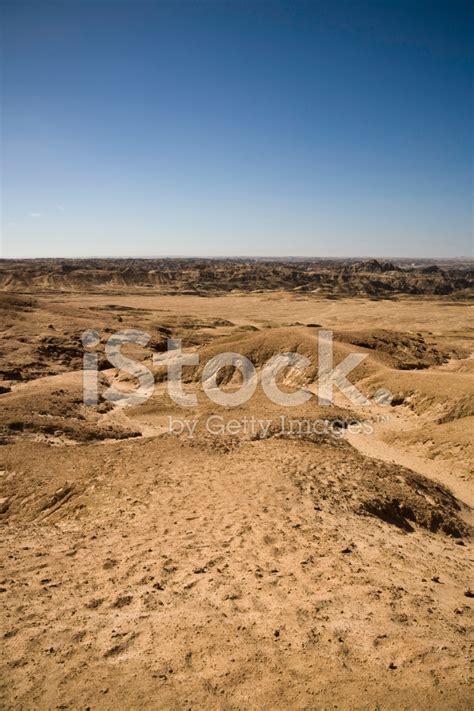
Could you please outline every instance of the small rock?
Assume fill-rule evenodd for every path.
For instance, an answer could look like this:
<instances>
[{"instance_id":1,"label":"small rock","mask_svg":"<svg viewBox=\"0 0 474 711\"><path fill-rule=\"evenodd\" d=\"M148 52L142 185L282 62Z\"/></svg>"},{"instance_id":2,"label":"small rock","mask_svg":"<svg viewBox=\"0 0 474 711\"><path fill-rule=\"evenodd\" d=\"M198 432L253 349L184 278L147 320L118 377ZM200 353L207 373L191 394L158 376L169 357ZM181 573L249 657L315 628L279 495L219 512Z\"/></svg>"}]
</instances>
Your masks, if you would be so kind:
<instances>
[{"instance_id":1,"label":"small rock","mask_svg":"<svg viewBox=\"0 0 474 711\"><path fill-rule=\"evenodd\" d=\"M121 608L128 605L132 602L134 596L128 595L125 596L119 596L116 600L112 605L113 608Z\"/></svg>"},{"instance_id":2,"label":"small rock","mask_svg":"<svg viewBox=\"0 0 474 711\"><path fill-rule=\"evenodd\" d=\"M114 568L117 564L117 560L108 558L105 562L104 561L103 568L104 570L108 570Z\"/></svg>"},{"instance_id":3,"label":"small rock","mask_svg":"<svg viewBox=\"0 0 474 711\"><path fill-rule=\"evenodd\" d=\"M355 547L354 544L349 544L348 546L340 551L344 554L351 554L353 551Z\"/></svg>"},{"instance_id":4,"label":"small rock","mask_svg":"<svg viewBox=\"0 0 474 711\"><path fill-rule=\"evenodd\" d=\"M89 609L95 609L99 607L104 601L104 598L94 598L84 606Z\"/></svg>"},{"instance_id":5,"label":"small rock","mask_svg":"<svg viewBox=\"0 0 474 711\"><path fill-rule=\"evenodd\" d=\"M8 510L10 502L8 497L1 497L0 500L0 514L4 513Z\"/></svg>"}]
</instances>

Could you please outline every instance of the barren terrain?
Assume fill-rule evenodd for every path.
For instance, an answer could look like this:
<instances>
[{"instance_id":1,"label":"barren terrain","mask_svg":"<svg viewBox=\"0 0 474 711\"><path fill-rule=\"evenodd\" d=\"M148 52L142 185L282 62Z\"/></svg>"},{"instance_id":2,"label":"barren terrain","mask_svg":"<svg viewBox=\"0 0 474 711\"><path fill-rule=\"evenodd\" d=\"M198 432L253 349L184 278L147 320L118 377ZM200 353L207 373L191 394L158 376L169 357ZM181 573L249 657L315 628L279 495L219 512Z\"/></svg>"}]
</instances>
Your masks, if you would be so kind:
<instances>
[{"instance_id":1,"label":"barren terrain","mask_svg":"<svg viewBox=\"0 0 474 711\"><path fill-rule=\"evenodd\" d=\"M1 371L0 480L3 567L0 576L3 624L1 704L4 709L202 709L472 709L470 678L474 587L472 577L474 377L471 262L449 263L221 260L37 260L0 262ZM372 405L355 406L340 392L329 408L314 397L299 407L282 408L265 397L259 385L249 402L234 408L221 408L206 397L199 384L204 363L219 352L236 351L250 359L259 373L270 357L293 350L313 362L304 372L285 372L280 387L317 393L318 332L332 329L336 363L352 352L368 355L350 377ZM120 329L142 329L151 336L147 345L123 349L152 369L157 384L153 396L144 404L126 408L101 399L98 405L83 404L83 331L95 328L102 340L97 347L100 393L112 384L125 391L135 388L135 378L112 367L103 354L106 339ZM185 390L198 396L195 408L180 408L167 394L165 365L152 364L152 353L163 353L169 337L181 339L185 352L200 354L200 366L185 368ZM325 432L281 428L281 416L296 421L325 420ZM239 383L234 370L224 371L220 387L231 392ZM186 429L170 431L170 420L195 422L193 436ZM388 402L373 397L383 389L392 393Z\"/></svg>"}]
</instances>

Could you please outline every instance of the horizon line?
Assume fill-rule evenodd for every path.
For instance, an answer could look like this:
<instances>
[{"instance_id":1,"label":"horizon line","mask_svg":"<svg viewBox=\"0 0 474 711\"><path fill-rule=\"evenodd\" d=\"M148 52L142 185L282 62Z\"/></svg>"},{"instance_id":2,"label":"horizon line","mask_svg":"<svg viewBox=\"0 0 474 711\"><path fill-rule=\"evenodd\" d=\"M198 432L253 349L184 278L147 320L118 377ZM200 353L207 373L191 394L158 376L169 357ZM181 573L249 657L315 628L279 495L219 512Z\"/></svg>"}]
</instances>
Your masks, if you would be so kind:
<instances>
[{"instance_id":1,"label":"horizon line","mask_svg":"<svg viewBox=\"0 0 474 711\"><path fill-rule=\"evenodd\" d=\"M439 260L447 261L462 260L474 261L474 255L438 256L376 256L372 255L344 256L285 255L281 256L261 255L223 255L170 254L162 255L97 255L65 256L61 255L55 256L18 256L6 257L0 256L0 261L37 260L101 260L106 259L127 260L188 259L231 260L258 260L287 261L296 260L300 261L323 260L367 260L386 261L409 260L413 261L426 260L434 261Z\"/></svg>"}]
</instances>

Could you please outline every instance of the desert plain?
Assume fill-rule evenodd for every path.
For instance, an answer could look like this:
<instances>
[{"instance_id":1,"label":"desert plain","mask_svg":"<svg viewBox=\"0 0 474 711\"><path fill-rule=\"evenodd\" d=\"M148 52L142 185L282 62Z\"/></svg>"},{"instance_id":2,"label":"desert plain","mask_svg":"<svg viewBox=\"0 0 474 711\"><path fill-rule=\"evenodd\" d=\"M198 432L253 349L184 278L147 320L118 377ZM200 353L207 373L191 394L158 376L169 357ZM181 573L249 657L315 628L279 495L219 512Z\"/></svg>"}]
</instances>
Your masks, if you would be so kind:
<instances>
[{"instance_id":1,"label":"desert plain","mask_svg":"<svg viewBox=\"0 0 474 711\"><path fill-rule=\"evenodd\" d=\"M474 372L472 302L474 274L472 261L430 262L359 260L21 260L0 262L1 380L0 476L2 653L2 709L472 709L470 676L474 589L472 576ZM235 407L220 407L201 391L202 368L208 359L228 350L245 355L260 373L268 359L291 350L309 358L313 365L302 371L283 371L280 385L290 392L300 387L313 396L302 405L285 408L270 401L258 386L249 401ZM129 393L138 385L133 376L113 367L104 354L104 344L117 330L140 329L151 335L147 345L123 348L152 371L157 385L148 401L128 408L100 397L97 405L83 403L83 332L97 330L98 395L111 386ZM336 363L354 352L367 356L351 373L352 382L371 402L356 406L338 391L331 406L317 401L318 332L332 330ZM152 362L153 353L165 353L168 338L180 339L185 353L199 353L199 366L184 368L184 390L197 396L196 406L183 409L168 396L166 367ZM239 388L238 372L229 367L221 372L220 387L231 392ZM312 432L305 422L325 421L325 429ZM192 432L176 423L184 419L194 423ZM294 422L292 427L281 428L282 415ZM389 400L373 397L382 391L391 393Z\"/></svg>"}]
</instances>

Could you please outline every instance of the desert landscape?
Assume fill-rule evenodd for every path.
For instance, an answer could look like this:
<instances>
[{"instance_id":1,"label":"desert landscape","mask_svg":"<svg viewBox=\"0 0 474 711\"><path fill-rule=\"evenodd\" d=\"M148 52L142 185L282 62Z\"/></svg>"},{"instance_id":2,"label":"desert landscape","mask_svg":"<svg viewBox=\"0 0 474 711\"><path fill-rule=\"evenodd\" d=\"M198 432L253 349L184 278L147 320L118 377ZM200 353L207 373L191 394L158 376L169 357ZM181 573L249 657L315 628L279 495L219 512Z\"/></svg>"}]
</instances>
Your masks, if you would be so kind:
<instances>
[{"instance_id":1,"label":"desert landscape","mask_svg":"<svg viewBox=\"0 0 474 711\"><path fill-rule=\"evenodd\" d=\"M473 260L161 259L48 259L0 261L1 368L0 517L2 524L2 570L0 579L3 625L1 706L5 709L461 709L472 709L471 666L474 585L472 580L474 371L472 306L474 273ZM302 371L284 370L279 385L290 392L300 387L312 397L304 404L283 409L266 397L259 384L249 401L235 407L219 407L201 391L202 366L213 356L232 350L251 360L259 376L268 359L290 351L310 358L311 366ZM103 349L108 338L122 329L141 329L151 336L146 346L126 345L122 351L151 369L156 386L147 402L129 407L102 397L109 386L130 394L138 384L134 376L112 366ZM336 364L353 352L367 356L351 373L351 381L371 402L358 407L337 390L331 406L318 402L318 333L332 330ZM199 355L199 365L184 368L184 390L197 396L196 406L183 409L169 397L165 362L153 362L153 354L164 355L168 339L181 339L183 352ZM97 354L99 402L88 406L83 399L84 353ZM239 372L231 367L222 370L218 387L231 393L239 388ZM93 328L101 336L98 345L84 348L82 335ZM316 431L307 425L317 420L326 424Z\"/></svg>"}]
</instances>

